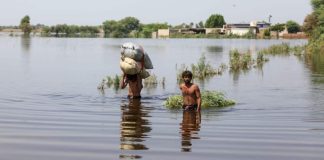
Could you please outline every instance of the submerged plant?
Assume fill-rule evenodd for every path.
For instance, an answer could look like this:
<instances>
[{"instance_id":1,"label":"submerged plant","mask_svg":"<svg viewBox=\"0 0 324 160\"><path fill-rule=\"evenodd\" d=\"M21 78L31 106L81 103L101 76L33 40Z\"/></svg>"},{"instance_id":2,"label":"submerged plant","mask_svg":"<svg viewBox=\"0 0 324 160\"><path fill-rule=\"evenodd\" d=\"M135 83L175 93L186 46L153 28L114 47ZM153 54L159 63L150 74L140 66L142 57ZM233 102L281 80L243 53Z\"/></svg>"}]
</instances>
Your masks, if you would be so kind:
<instances>
[{"instance_id":1,"label":"submerged plant","mask_svg":"<svg viewBox=\"0 0 324 160\"><path fill-rule=\"evenodd\" d=\"M252 58L251 53L250 51L249 51L245 53L241 53L236 49L230 51L230 67L233 72L233 70L236 71L241 69L245 70L248 69L253 65L254 61Z\"/></svg>"},{"instance_id":2,"label":"submerged plant","mask_svg":"<svg viewBox=\"0 0 324 160\"><path fill-rule=\"evenodd\" d=\"M144 85L145 86L156 86L158 83L157 76L155 74L151 74L148 78L144 79L144 83L143 81Z\"/></svg>"},{"instance_id":3,"label":"submerged plant","mask_svg":"<svg viewBox=\"0 0 324 160\"><path fill-rule=\"evenodd\" d=\"M203 109L212 108L226 107L227 106L233 105L236 103L232 100L228 99L225 98L224 93L215 91L204 91L200 94L202 94L202 104L201 106ZM168 109L181 109L183 104L183 97L180 95L176 95L168 97L164 104Z\"/></svg>"},{"instance_id":4,"label":"submerged plant","mask_svg":"<svg viewBox=\"0 0 324 160\"><path fill-rule=\"evenodd\" d=\"M211 77L215 75L222 74L222 72L228 67L224 64L220 64L222 65L217 69L213 68L211 64L206 61L206 58L203 54L199 59L197 63L198 64L191 64L191 70L193 74L193 78L197 78L198 79L203 80L206 78ZM184 64L182 64L179 69L177 67L177 78L178 82L181 82L183 70L184 71L188 70L189 67Z\"/></svg>"},{"instance_id":5,"label":"submerged plant","mask_svg":"<svg viewBox=\"0 0 324 160\"><path fill-rule=\"evenodd\" d=\"M98 86L97 88L102 90L108 87L109 89L112 85L116 90L119 89L119 84L122 77L123 76L119 75L116 74L114 78L110 76L106 76Z\"/></svg>"},{"instance_id":6,"label":"submerged plant","mask_svg":"<svg viewBox=\"0 0 324 160\"><path fill-rule=\"evenodd\" d=\"M258 52L264 54L279 55L289 55L290 51L290 47L288 43L281 43L283 44L273 45L267 48L260 51Z\"/></svg>"}]
</instances>

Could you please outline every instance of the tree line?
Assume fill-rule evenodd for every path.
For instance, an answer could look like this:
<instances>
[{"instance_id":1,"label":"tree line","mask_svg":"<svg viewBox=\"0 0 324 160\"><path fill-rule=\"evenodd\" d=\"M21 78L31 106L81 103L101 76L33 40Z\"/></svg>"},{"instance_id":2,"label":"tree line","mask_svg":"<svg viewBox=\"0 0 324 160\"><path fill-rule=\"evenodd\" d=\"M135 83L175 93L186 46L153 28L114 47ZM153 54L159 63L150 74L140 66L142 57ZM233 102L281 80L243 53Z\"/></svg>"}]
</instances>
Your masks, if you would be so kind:
<instances>
[{"instance_id":1,"label":"tree line","mask_svg":"<svg viewBox=\"0 0 324 160\"><path fill-rule=\"evenodd\" d=\"M154 23L144 24L139 22L141 21L134 17L126 17L120 20L108 20L104 21L102 25L98 26L82 26L62 24L51 26L39 25L35 26L31 25L30 21L30 17L27 15L21 19L19 27L10 27L13 28L19 28L25 33L23 34L29 35L33 30L40 29L43 36L65 36L69 37L78 36L95 36L102 31L103 31L105 37L118 38L126 38L130 37L139 38L151 38L153 32L157 32L159 28L160 29L165 29L172 28L170 29L193 28L203 28L205 27L210 28L221 27L226 24L224 19L222 15L218 14L214 14L209 17L205 23L201 21L195 24L192 22L188 24L184 23L177 25L173 26L167 23Z\"/></svg>"},{"instance_id":2,"label":"tree line","mask_svg":"<svg viewBox=\"0 0 324 160\"><path fill-rule=\"evenodd\" d=\"M140 22L141 21L134 17L126 17L120 20L108 20L104 21L102 25L98 26L80 26L74 25L60 24L52 26L47 26L38 24L37 26L32 26L30 23L30 18L28 15L22 18L19 27L25 34L30 34L32 30L41 28L42 34L44 36L65 36L69 37L78 36L96 36L102 31L105 37L118 38L148 38L152 37L152 33L158 31L158 29L168 29L199 28L222 28L226 23L226 22L222 14L211 14L205 22L201 21L196 24L192 22L188 24L184 23L177 25L173 26L167 23L156 23L144 24ZM302 31L303 27L302 27L297 23L293 21L289 21L286 23L279 23L271 26L269 30L269 35L271 30L272 31L282 32L286 27L289 33L296 33Z\"/></svg>"}]
</instances>

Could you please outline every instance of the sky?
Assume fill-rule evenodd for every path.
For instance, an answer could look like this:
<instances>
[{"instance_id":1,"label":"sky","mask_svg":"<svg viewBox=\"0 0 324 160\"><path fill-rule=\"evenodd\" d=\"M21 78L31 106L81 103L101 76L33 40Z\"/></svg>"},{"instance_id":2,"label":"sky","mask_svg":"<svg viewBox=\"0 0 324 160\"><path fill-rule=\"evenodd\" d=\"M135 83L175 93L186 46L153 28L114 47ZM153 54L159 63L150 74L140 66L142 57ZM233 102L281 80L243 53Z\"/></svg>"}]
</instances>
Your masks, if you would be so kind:
<instances>
[{"instance_id":1,"label":"sky","mask_svg":"<svg viewBox=\"0 0 324 160\"><path fill-rule=\"evenodd\" d=\"M130 16L135 17L145 24L150 23L167 23L173 25L177 25L183 23L197 23L201 21L205 22L211 14L220 14L224 16L226 23L241 23L246 22L268 20L270 14L272 23L284 23L290 19L302 24L306 15L312 12L310 4L310 0L201 0L197 1L189 0L103 0L0 0L0 26L7 25L19 25L21 18L28 14L31 19L31 24L43 24L48 25L65 24L88 25L100 25L106 20L118 20Z\"/></svg>"}]
</instances>

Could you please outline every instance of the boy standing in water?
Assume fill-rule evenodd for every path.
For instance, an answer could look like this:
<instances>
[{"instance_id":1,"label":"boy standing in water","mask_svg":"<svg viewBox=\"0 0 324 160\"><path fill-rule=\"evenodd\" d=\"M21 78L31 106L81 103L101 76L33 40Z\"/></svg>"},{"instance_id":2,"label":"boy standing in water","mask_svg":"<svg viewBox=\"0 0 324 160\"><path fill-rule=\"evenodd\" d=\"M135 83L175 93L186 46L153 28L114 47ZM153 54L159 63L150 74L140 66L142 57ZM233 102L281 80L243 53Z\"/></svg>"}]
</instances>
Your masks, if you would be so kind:
<instances>
[{"instance_id":1,"label":"boy standing in water","mask_svg":"<svg viewBox=\"0 0 324 160\"><path fill-rule=\"evenodd\" d=\"M141 98L141 94L140 94L143 87L142 83L142 79L139 74L132 75L126 74L124 73L123 77L120 82L120 85L121 89L124 89L129 83L128 98L133 99L139 99Z\"/></svg>"},{"instance_id":2,"label":"boy standing in water","mask_svg":"<svg viewBox=\"0 0 324 160\"><path fill-rule=\"evenodd\" d=\"M180 85L180 89L182 93L183 97L183 103L184 101L183 108L185 110L195 110L200 112L201 108L201 94L198 85L194 84L191 82L193 75L190 71L184 71L182 74L182 76L184 83Z\"/></svg>"}]
</instances>

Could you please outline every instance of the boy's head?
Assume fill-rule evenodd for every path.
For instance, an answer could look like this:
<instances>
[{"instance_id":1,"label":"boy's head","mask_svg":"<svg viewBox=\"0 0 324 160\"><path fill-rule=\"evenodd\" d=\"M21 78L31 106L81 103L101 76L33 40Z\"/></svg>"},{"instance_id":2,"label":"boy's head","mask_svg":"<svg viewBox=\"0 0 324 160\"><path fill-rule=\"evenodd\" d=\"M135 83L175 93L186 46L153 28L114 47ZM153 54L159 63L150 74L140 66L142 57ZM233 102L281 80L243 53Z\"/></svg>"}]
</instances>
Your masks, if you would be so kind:
<instances>
[{"instance_id":1,"label":"boy's head","mask_svg":"<svg viewBox=\"0 0 324 160\"><path fill-rule=\"evenodd\" d=\"M190 83L192 79L193 75L192 72L186 70L186 72L185 70L182 74L182 77L185 83Z\"/></svg>"}]
</instances>

